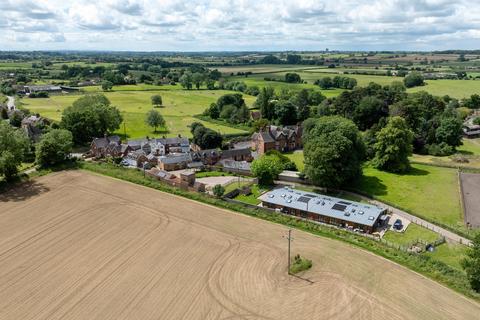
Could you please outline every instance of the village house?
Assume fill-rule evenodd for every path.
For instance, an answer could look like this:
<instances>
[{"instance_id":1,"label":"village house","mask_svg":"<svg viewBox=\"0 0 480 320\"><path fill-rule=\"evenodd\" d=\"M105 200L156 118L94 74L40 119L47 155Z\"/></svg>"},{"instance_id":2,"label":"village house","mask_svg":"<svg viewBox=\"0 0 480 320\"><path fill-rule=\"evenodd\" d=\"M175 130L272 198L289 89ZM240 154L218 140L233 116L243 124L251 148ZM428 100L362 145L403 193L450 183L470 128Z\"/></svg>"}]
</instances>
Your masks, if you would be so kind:
<instances>
[{"instance_id":1,"label":"village house","mask_svg":"<svg viewBox=\"0 0 480 320\"><path fill-rule=\"evenodd\" d=\"M120 146L120 137L115 135L113 136L105 136L102 138L94 138L90 146L90 153L93 157L98 158L103 158L107 156L117 156L114 154L110 154L113 150L117 151L117 146ZM125 154L129 152L127 152L127 150ZM117 155L120 156L122 155Z\"/></svg>"},{"instance_id":2,"label":"village house","mask_svg":"<svg viewBox=\"0 0 480 320\"><path fill-rule=\"evenodd\" d=\"M37 142L39 141L43 131L43 128L48 125L49 125L49 121L44 118L39 116L40 115L30 115L32 116L25 117L21 122L21 127L32 141Z\"/></svg>"},{"instance_id":3,"label":"village house","mask_svg":"<svg viewBox=\"0 0 480 320\"><path fill-rule=\"evenodd\" d=\"M205 165L213 165L217 163L220 159L220 153L218 150L214 149L210 149L206 150L202 150L194 152L191 152L192 160L194 162L200 162Z\"/></svg>"},{"instance_id":4,"label":"village house","mask_svg":"<svg viewBox=\"0 0 480 320\"><path fill-rule=\"evenodd\" d=\"M223 150L221 154L221 159L228 159L236 161L246 161L250 162L254 160L253 159L251 148L243 148L239 149L235 149Z\"/></svg>"},{"instance_id":5,"label":"village house","mask_svg":"<svg viewBox=\"0 0 480 320\"><path fill-rule=\"evenodd\" d=\"M127 141L127 144L132 147L133 150L137 150L141 148L146 152L149 153L151 152L157 155L165 155L171 153L186 153L190 151L190 144L188 138L179 137L169 138L151 138L147 137L144 139L139 139L131 140Z\"/></svg>"},{"instance_id":6,"label":"village house","mask_svg":"<svg viewBox=\"0 0 480 320\"><path fill-rule=\"evenodd\" d=\"M191 155L188 153L180 153L178 154L169 154L165 156L160 156L158 159L158 168L162 170L169 171L179 170L187 168L187 164L191 162L192 160Z\"/></svg>"},{"instance_id":7,"label":"village house","mask_svg":"<svg viewBox=\"0 0 480 320\"><path fill-rule=\"evenodd\" d=\"M276 150L282 152L292 151L302 147L302 126L288 126L284 127L274 126L267 126L267 127L252 135L252 149L256 151L260 155L261 155L271 150Z\"/></svg>"}]
</instances>

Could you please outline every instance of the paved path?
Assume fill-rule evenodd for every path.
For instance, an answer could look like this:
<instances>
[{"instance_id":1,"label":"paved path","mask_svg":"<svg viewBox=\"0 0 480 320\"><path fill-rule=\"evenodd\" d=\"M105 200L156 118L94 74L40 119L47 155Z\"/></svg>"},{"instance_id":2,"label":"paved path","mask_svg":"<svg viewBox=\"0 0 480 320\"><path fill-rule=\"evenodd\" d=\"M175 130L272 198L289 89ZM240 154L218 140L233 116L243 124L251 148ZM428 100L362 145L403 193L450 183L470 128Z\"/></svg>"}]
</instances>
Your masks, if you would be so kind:
<instances>
[{"instance_id":1,"label":"paved path","mask_svg":"<svg viewBox=\"0 0 480 320\"><path fill-rule=\"evenodd\" d=\"M15 98L12 96L7 96L8 100L7 105L8 110L14 110L16 109L15 104Z\"/></svg>"}]
</instances>

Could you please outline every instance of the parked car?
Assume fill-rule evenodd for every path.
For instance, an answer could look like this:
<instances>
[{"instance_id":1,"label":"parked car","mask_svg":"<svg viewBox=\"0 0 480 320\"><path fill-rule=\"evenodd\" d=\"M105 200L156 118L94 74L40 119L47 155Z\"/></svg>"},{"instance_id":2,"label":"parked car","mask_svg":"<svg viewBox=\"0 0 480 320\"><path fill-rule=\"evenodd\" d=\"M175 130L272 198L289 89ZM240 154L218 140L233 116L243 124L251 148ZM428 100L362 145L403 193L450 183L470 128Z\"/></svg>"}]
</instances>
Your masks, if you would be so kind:
<instances>
[{"instance_id":1,"label":"parked car","mask_svg":"<svg viewBox=\"0 0 480 320\"><path fill-rule=\"evenodd\" d=\"M401 220L400 219L396 219L393 225L393 227L394 229L399 231L403 229L403 225Z\"/></svg>"}]
</instances>

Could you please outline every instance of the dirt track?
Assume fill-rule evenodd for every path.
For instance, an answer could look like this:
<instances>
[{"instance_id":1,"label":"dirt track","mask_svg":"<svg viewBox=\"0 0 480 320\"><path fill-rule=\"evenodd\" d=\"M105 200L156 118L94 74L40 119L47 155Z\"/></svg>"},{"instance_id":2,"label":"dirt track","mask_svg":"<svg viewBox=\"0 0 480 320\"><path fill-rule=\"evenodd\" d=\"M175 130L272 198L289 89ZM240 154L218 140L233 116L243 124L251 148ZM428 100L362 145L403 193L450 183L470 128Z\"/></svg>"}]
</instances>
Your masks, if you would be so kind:
<instances>
[{"instance_id":1,"label":"dirt track","mask_svg":"<svg viewBox=\"0 0 480 320\"><path fill-rule=\"evenodd\" d=\"M142 319L430 319L478 319L480 305L446 288L390 262L343 243L313 236L294 230L293 253L299 253L315 261L312 269L302 276L310 281L286 276L286 240L282 239L285 227L214 208L138 186L81 172L57 173L40 178L28 187L0 196L0 319Z\"/></svg>"}]
</instances>

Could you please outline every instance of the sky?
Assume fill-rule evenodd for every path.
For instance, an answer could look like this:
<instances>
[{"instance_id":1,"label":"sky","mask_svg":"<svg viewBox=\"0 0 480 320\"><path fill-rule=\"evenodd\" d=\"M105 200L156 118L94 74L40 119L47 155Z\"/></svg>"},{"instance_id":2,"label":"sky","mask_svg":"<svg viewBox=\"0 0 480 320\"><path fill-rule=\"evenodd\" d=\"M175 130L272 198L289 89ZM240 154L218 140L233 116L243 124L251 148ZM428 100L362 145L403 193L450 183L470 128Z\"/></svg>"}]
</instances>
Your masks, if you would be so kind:
<instances>
[{"instance_id":1,"label":"sky","mask_svg":"<svg viewBox=\"0 0 480 320\"><path fill-rule=\"evenodd\" d=\"M103 50L126 51L260 51L311 50L415 50L422 51L456 49L480 49L480 0L260 0L188 0L27 0L0 0L0 50Z\"/></svg>"}]
</instances>

